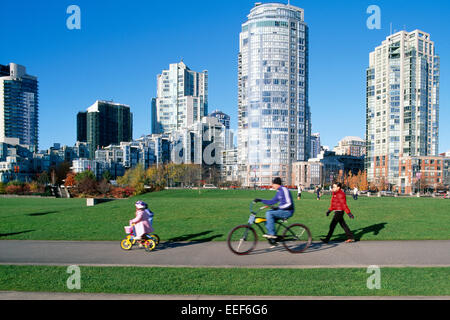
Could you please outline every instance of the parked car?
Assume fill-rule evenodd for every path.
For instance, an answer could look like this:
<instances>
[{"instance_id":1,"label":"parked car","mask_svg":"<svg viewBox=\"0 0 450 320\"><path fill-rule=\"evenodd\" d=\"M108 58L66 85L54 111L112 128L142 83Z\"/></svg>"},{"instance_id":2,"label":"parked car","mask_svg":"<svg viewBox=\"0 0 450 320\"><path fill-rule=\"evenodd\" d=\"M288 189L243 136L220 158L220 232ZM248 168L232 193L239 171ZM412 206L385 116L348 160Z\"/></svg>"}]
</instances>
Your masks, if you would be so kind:
<instances>
[{"instance_id":1,"label":"parked car","mask_svg":"<svg viewBox=\"0 0 450 320\"><path fill-rule=\"evenodd\" d=\"M382 191L380 192L382 196L394 196L394 192L390 191Z\"/></svg>"},{"instance_id":2,"label":"parked car","mask_svg":"<svg viewBox=\"0 0 450 320\"><path fill-rule=\"evenodd\" d=\"M202 187L205 189L218 189L217 187L212 184L206 184Z\"/></svg>"}]
</instances>

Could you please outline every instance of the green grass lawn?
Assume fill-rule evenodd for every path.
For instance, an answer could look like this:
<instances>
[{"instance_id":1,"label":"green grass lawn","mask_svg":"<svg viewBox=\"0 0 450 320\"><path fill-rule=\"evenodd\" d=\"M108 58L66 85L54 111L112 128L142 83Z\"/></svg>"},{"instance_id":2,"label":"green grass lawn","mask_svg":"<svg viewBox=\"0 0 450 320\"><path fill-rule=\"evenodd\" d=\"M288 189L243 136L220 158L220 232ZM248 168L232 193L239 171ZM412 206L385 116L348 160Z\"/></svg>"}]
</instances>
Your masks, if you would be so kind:
<instances>
[{"instance_id":1,"label":"green grass lawn","mask_svg":"<svg viewBox=\"0 0 450 320\"><path fill-rule=\"evenodd\" d=\"M16 239L27 240L84 240L117 241L124 237L124 227L134 216L134 201L145 200L155 213L154 228L163 241L224 241L229 231L236 225L244 224L248 221L250 201L255 198L271 199L274 195L275 191L242 191L200 190L173 190L148 194L135 198L104 203L94 207L86 207L86 199L60 199L0 198L0 240ZM450 240L450 200L423 198L371 198L361 197L355 202L349 195L348 204L355 216L355 220L346 219L358 240ZM302 201L295 200L296 212L290 222L301 222L310 227L314 241L327 233L331 217L324 216L331 200L328 195L318 202L312 194L304 193ZM343 232L338 225L334 240L345 239Z\"/></svg>"},{"instance_id":2,"label":"green grass lawn","mask_svg":"<svg viewBox=\"0 0 450 320\"><path fill-rule=\"evenodd\" d=\"M99 293L130 294L193 295L232 295L255 296L439 296L450 295L450 268L381 268L381 290L371 290L367 288L367 279L371 276L366 269L353 268L347 269L271 269L257 270L253 269L177 268L99 267L80 267L81 290L69 290L66 283L71 274L67 273L67 267L33 266L0 266L0 290L13 291Z\"/></svg>"}]
</instances>

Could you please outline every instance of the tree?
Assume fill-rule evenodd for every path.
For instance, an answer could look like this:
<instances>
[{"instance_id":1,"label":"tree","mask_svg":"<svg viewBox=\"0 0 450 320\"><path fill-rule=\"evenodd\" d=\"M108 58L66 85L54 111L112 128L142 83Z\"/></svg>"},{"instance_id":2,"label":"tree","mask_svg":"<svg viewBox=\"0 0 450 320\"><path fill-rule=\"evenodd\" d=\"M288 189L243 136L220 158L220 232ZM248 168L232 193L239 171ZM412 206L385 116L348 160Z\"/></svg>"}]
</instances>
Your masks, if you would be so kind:
<instances>
[{"instance_id":1,"label":"tree","mask_svg":"<svg viewBox=\"0 0 450 320\"><path fill-rule=\"evenodd\" d=\"M146 182L150 185L156 190L160 190L164 188L167 182L166 177L165 170L166 172L165 165L160 165L158 166L153 166L149 167L146 171Z\"/></svg>"},{"instance_id":2,"label":"tree","mask_svg":"<svg viewBox=\"0 0 450 320\"><path fill-rule=\"evenodd\" d=\"M359 189L362 190L367 190L369 189L369 185L367 179L367 173L366 171L362 172L360 171L358 175L358 181Z\"/></svg>"},{"instance_id":3,"label":"tree","mask_svg":"<svg viewBox=\"0 0 450 320\"><path fill-rule=\"evenodd\" d=\"M78 184L80 182L86 178L93 180L97 181L96 180L95 174L91 171L90 170L86 170L85 172L79 173L75 175L75 180Z\"/></svg>"},{"instance_id":4,"label":"tree","mask_svg":"<svg viewBox=\"0 0 450 320\"><path fill-rule=\"evenodd\" d=\"M76 182L75 178L76 174L72 172L69 172L66 177L64 185L67 187L71 187L75 186Z\"/></svg>"},{"instance_id":5,"label":"tree","mask_svg":"<svg viewBox=\"0 0 450 320\"><path fill-rule=\"evenodd\" d=\"M119 185L124 186L129 186L135 190L133 194L138 195L145 193L145 184L148 179L146 172L141 164L139 164L135 167L130 169L125 172L124 176L118 178L117 181Z\"/></svg>"},{"instance_id":6,"label":"tree","mask_svg":"<svg viewBox=\"0 0 450 320\"><path fill-rule=\"evenodd\" d=\"M95 176L93 172L89 170L88 170L81 173L76 174L74 180L75 178L76 183L75 187L76 191L80 194L89 195L96 195L97 193L97 181Z\"/></svg>"},{"instance_id":7,"label":"tree","mask_svg":"<svg viewBox=\"0 0 450 320\"><path fill-rule=\"evenodd\" d=\"M0 182L0 194L5 194L6 192L6 187L4 183L2 182Z\"/></svg>"},{"instance_id":8,"label":"tree","mask_svg":"<svg viewBox=\"0 0 450 320\"><path fill-rule=\"evenodd\" d=\"M46 185L49 184L50 180L50 178L47 172L48 171L43 171L40 175L39 173L37 180L38 184L42 185Z\"/></svg>"},{"instance_id":9,"label":"tree","mask_svg":"<svg viewBox=\"0 0 450 320\"><path fill-rule=\"evenodd\" d=\"M111 185L109 184L108 180L104 179L103 180L99 182L97 186L97 190L100 194L105 195L109 193L111 189Z\"/></svg>"},{"instance_id":10,"label":"tree","mask_svg":"<svg viewBox=\"0 0 450 320\"><path fill-rule=\"evenodd\" d=\"M112 180L112 176L111 173L107 170L103 172L102 177L104 180L108 181Z\"/></svg>"}]
</instances>

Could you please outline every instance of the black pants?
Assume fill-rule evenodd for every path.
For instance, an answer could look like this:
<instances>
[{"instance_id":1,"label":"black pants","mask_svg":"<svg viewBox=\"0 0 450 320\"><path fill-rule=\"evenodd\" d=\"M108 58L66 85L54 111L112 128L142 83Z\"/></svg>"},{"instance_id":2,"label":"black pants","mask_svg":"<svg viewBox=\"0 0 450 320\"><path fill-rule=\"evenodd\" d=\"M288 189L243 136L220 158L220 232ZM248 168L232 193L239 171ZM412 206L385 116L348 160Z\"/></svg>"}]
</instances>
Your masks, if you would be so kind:
<instances>
[{"instance_id":1,"label":"black pants","mask_svg":"<svg viewBox=\"0 0 450 320\"><path fill-rule=\"evenodd\" d=\"M333 234L336 226L337 226L338 222L344 230L348 239L353 239L353 235L348 226L345 222L344 220L344 216L345 212L343 211L336 211L333 219L330 225L330 229L328 234L326 238L329 241Z\"/></svg>"}]
</instances>

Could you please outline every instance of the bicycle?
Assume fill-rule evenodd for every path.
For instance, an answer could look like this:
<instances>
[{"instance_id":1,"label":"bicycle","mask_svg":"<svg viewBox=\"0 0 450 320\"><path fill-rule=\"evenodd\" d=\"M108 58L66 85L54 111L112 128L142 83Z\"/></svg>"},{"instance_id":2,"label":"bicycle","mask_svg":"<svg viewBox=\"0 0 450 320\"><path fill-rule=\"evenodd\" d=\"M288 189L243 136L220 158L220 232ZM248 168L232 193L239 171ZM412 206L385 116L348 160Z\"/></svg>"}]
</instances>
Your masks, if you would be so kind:
<instances>
[{"instance_id":1,"label":"bicycle","mask_svg":"<svg viewBox=\"0 0 450 320\"><path fill-rule=\"evenodd\" d=\"M264 224L268 219L257 217L260 212L271 207L267 206L259 208L258 212L253 212L254 201L250 206L250 212L251 212L248 224L235 227L228 233L227 243L230 250L237 255L249 255L256 247L258 237L255 229L252 225L256 225L263 234L267 234ZM282 243L285 249L291 253L296 254L302 253L310 247L312 240L312 236L309 228L302 224L296 223L288 226L286 223L288 219L278 219L275 221L276 225L276 234L280 234L280 229L284 233L276 239L268 239L270 244L275 245Z\"/></svg>"},{"instance_id":2,"label":"bicycle","mask_svg":"<svg viewBox=\"0 0 450 320\"><path fill-rule=\"evenodd\" d=\"M126 234L127 232L127 236L126 238L122 240L120 245L122 249L127 251L132 250L133 246L139 243L139 244L143 246L147 252L153 251L158 244L159 244L160 240L159 236L155 234L147 234L143 235L144 239L140 240L136 240L136 237L134 225L130 226L124 226Z\"/></svg>"}]
</instances>

